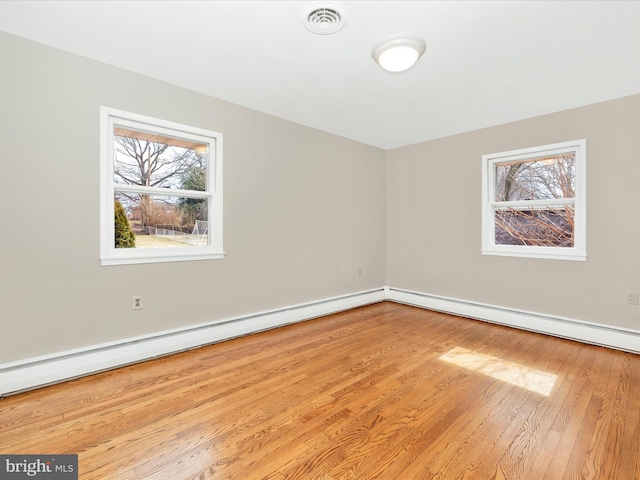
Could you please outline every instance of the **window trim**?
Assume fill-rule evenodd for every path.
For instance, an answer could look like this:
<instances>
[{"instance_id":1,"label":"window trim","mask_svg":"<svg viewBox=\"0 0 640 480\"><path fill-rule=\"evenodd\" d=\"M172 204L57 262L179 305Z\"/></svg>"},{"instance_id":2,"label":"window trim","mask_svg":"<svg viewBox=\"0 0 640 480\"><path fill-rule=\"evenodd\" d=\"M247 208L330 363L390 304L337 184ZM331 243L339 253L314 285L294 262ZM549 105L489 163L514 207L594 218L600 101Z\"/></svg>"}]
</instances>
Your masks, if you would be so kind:
<instances>
[{"instance_id":1,"label":"window trim","mask_svg":"<svg viewBox=\"0 0 640 480\"><path fill-rule=\"evenodd\" d=\"M221 133L102 106L100 110L100 257L101 265L135 264L216 259L224 259L223 240L222 168L223 158L223 137ZM209 226L208 230L209 240L208 245L170 248L114 248L114 198L115 194L113 140L115 125L159 133L164 135L193 140L209 145L209 156L207 170L207 181L208 189L204 192L185 190L168 190L164 188L129 186L119 186L118 190L138 191L143 190L147 193L166 196L169 192L173 196L182 192L209 200L208 217Z\"/></svg>"},{"instance_id":2,"label":"window trim","mask_svg":"<svg viewBox=\"0 0 640 480\"><path fill-rule=\"evenodd\" d=\"M586 250L586 139L571 141L483 155L482 160L482 243L481 254L486 255L491 255L566 260L585 261L587 257ZM558 199L534 201L522 201L500 202L495 201L495 170L494 166L498 163L531 159L540 156L564 153L575 152L575 195L572 200L568 199ZM502 206L523 206L525 202L529 206L556 204L557 205L574 205L574 247L555 247L512 245L499 245L495 243L495 227L494 210L498 204Z\"/></svg>"}]
</instances>

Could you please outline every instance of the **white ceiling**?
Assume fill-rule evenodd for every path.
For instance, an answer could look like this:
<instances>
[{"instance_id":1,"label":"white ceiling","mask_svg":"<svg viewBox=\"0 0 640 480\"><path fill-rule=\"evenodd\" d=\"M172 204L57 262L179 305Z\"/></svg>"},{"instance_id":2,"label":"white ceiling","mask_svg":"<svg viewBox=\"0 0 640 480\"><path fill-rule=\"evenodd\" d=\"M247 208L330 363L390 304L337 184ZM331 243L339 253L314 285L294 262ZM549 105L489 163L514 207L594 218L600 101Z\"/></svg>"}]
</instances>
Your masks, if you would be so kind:
<instances>
[{"instance_id":1,"label":"white ceiling","mask_svg":"<svg viewBox=\"0 0 640 480\"><path fill-rule=\"evenodd\" d=\"M0 1L0 29L5 31L328 132L387 149L619 97L640 93L640 1L340 1L347 11L345 27L333 35L312 34L304 25L301 13L311 1ZM414 68L396 76L382 71L371 58L371 47L383 37L398 33L415 33L426 39L427 51Z\"/></svg>"}]
</instances>

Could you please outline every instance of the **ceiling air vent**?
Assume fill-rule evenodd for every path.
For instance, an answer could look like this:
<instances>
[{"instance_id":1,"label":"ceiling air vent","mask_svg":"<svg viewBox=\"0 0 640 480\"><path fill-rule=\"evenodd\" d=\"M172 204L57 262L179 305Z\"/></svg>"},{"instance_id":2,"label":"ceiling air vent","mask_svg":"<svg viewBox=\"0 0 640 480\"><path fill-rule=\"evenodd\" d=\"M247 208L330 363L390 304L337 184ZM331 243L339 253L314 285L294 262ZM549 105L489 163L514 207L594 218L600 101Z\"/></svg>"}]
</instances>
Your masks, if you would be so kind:
<instances>
[{"instance_id":1,"label":"ceiling air vent","mask_svg":"<svg viewBox=\"0 0 640 480\"><path fill-rule=\"evenodd\" d=\"M313 33L324 35L335 33L344 25L345 17L345 10L338 2L315 2L306 6L303 12L303 18L306 25Z\"/></svg>"}]
</instances>

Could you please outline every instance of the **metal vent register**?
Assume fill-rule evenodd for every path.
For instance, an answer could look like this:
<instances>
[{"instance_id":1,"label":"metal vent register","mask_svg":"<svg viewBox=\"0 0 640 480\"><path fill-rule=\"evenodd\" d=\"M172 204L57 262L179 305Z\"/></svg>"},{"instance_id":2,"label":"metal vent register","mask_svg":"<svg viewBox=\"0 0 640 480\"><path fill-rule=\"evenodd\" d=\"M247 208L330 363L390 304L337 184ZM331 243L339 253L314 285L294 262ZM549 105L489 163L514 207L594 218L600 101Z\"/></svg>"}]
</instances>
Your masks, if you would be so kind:
<instances>
[{"instance_id":1,"label":"metal vent register","mask_svg":"<svg viewBox=\"0 0 640 480\"><path fill-rule=\"evenodd\" d=\"M307 28L314 33L323 35L335 33L343 27L345 17L344 8L339 4L335 2L314 2L306 7L304 11L304 16Z\"/></svg>"}]
</instances>

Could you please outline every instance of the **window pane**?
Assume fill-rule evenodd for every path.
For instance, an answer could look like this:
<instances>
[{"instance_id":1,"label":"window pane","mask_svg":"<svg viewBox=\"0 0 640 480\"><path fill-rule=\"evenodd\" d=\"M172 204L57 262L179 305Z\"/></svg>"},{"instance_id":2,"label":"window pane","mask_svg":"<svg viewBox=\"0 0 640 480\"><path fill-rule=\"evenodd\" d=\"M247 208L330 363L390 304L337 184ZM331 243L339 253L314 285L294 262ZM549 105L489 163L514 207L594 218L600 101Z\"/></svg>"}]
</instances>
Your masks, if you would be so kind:
<instances>
[{"instance_id":1,"label":"window pane","mask_svg":"<svg viewBox=\"0 0 640 480\"><path fill-rule=\"evenodd\" d=\"M496 201L519 201L561 198L575 198L575 153L570 153L541 158L530 159L513 162L503 162L495 164L495 191Z\"/></svg>"},{"instance_id":2,"label":"window pane","mask_svg":"<svg viewBox=\"0 0 640 480\"><path fill-rule=\"evenodd\" d=\"M569 206L529 209L516 209L512 208L496 209L494 217L495 221L495 244L500 245L515 245L561 247L574 247L574 206Z\"/></svg>"},{"instance_id":3,"label":"window pane","mask_svg":"<svg viewBox=\"0 0 640 480\"><path fill-rule=\"evenodd\" d=\"M114 182L120 184L137 185L155 187L184 189L200 191L206 191L206 175L208 152L208 145L186 139L173 138L145 132L116 127L114 137Z\"/></svg>"},{"instance_id":4,"label":"window pane","mask_svg":"<svg viewBox=\"0 0 640 480\"><path fill-rule=\"evenodd\" d=\"M115 198L116 204L115 219L115 248L141 248L203 246L208 245L208 200L171 196L159 196L124 193L116 193ZM118 204L122 207L123 214L119 214ZM124 213L125 222L121 219ZM130 239L133 235L133 245ZM131 232L127 228L126 223Z\"/></svg>"}]
</instances>

